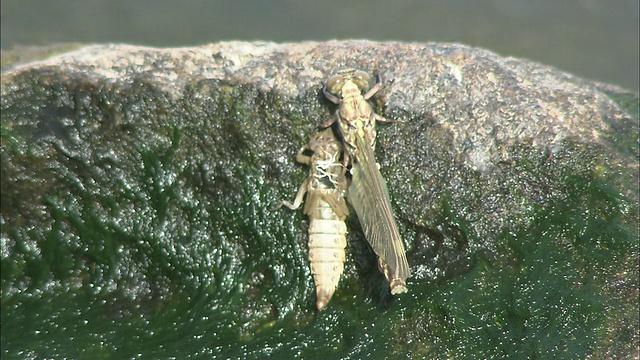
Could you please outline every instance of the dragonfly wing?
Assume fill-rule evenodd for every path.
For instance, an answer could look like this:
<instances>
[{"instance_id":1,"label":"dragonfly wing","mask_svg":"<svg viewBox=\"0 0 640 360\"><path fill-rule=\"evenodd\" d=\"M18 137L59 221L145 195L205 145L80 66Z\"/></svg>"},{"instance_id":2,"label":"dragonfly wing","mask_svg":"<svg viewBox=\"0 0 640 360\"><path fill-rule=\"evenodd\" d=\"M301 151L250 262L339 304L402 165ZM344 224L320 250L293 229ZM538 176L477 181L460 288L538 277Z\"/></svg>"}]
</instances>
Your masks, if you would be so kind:
<instances>
[{"instance_id":1,"label":"dragonfly wing","mask_svg":"<svg viewBox=\"0 0 640 360\"><path fill-rule=\"evenodd\" d=\"M352 166L352 182L348 190L348 198L356 212L362 226L366 238L379 258L380 267L390 285L393 294L406 292L406 279L409 275L409 268L402 240L392 213L387 187L385 182L380 173L374 157L373 150L366 134L364 136L356 135L356 149L355 160Z\"/></svg>"}]
</instances>

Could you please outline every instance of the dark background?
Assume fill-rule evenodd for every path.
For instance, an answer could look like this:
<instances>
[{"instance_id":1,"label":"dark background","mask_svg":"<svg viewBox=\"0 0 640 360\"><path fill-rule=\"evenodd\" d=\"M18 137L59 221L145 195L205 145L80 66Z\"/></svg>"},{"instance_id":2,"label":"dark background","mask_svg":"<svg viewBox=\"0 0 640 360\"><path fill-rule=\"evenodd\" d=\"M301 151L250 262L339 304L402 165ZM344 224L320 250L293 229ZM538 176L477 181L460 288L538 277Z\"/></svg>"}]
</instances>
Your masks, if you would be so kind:
<instances>
[{"instance_id":1,"label":"dark background","mask_svg":"<svg viewBox=\"0 0 640 360\"><path fill-rule=\"evenodd\" d=\"M347 39L392 40L415 42L457 42L489 49L502 55L528 58L589 79L615 84L638 91L639 33L638 29L640 5L638 0L557 0L407 1L356 1L334 0L327 1L259 0L202 0L184 1L148 0L74 1L70 0L42 1L3 0L1 4L1 49L9 49L16 45L43 45L60 42L94 42L125 43L164 47L190 46L227 40L262 40L280 42L295 42L307 40Z\"/></svg>"}]
</instances>

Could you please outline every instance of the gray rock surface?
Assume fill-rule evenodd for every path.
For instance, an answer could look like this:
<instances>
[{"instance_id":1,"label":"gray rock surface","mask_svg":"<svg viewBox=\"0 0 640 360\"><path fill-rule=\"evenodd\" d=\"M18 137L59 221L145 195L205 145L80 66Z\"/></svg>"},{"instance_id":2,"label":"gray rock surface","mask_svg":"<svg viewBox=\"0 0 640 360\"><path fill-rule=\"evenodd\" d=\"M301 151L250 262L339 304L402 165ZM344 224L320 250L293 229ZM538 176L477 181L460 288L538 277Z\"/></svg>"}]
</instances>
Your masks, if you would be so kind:
<instances>
[{"instance_id":1,"label":"gray rock surface","mask_svg":"<svg viewBox=\"0 0 640 360\"><path fill-rule=\"evenodd\" d=\"M332 306L348 311L369 299L378 307L398 306L387 326L394 339L391 354L456 357L501 350L474 349L473 336L448 329L441 316L455 317L455 303L442 315L437 293L460 290L469 278L495 283L512 290L527 283L540 294L549 292L532 273L536 260L552 269L559 263L553 254L562 254L560 271L569 283L549 281L549 286L596 289L605 299L586 312L575 293L559 295L560 302L570 297L575 314L556 320L590 334L594 328L610 330L605 337L577 337L560 329L557 342L584 356L630 354L638 340L637 319L630 315L637 305L638 237L638 96L623 89L580 79L546 66L456 44L419 44L336 41L289 44L227 42L192 48L158 49L120 45L90 45L36 62L2 64L2 208L3 300L39 289L59 288L112 299L120 311L157 313L163 308L174 308L175 293L193 297L194 288L204 292L223 335L237 336L239 350L219 354L262 354L245 343L284 319L292 318L296 327L310 327L314 301L311 277L307 268L304 219L299 213L272 209L283 199L292 199L307 170L295 162L295 155L315 126L336 109L321 96L322 81L342 67L380 73L385 85L374 101L377 112L399 122L380 125L376 152L405 243L413 275L409 282L410 293L393 305L354 215L350 219L347 270ZM531 325L527 331L538 351L516 350L512 355L556 354L539 341L545 329ZM353 346L340 345L337 354L362 355L376 350L355 340ZM602 317L597 324L571 321L594 312ZM526 318L541 320L536 306L531 304ZM499 314L511 305L503 303L483 315ZM502 283L501 269L516 269ZM410 316L422 319L430 326L417 326ZM431 336L448 337L441 342L426 340ZM263 341L279 343L271 333Z\"/></svg>"}]
</instances>

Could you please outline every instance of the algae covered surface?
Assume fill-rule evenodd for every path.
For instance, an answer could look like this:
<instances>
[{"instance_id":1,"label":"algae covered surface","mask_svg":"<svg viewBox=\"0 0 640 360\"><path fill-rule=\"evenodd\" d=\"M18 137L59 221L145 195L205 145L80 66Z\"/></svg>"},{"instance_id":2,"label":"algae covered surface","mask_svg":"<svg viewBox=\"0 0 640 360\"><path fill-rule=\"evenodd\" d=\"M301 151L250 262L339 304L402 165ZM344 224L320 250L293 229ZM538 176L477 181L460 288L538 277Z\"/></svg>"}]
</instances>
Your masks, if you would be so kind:
<instances>
[{"instance_id":1,"label":"algae covered surface","mask_svg":"<svg viewBox=\"0 0 640 360\"><path fill-rule=\"evenodd\" d=\"M380 126L377 150L412 270L408 294L392 297L353 212L347 220L349 230L345 273L328 307L319 313L315 309L315 291L307 260L307 219L299 212L275 208L284 199L291 200L308 170L295 162L295 154L315 125L335 110L321 97L319 85L291 97L275 89L208 79L190 81L179 97L156 86L153 80L142 75L125 84L96 81L80 73L61 73L47 68L26 71L2 82L2 358L372 358L594 358L634 356L638 345L638 239L637 169L624 160L638 153L637 107L631 120L612 116L614 132L601 144L590 144L568 137L542 153L529 138L502 144L505 156L486 172L466 167L450 130L430 114L413 114L377 107L404 122Z\"/></svg>"}]
</instances>

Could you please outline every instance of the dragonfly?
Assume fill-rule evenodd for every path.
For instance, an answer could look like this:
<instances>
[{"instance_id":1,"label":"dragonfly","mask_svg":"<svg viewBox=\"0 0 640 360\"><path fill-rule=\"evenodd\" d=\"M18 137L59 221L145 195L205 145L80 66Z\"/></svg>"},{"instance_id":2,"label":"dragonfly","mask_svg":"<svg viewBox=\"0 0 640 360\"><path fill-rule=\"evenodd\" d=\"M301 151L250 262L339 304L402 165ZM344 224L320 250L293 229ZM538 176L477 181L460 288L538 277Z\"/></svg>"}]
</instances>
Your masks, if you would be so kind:
<instances>
[{"instance_id":1,"label":"dragonfly","mask_svg":"<svg viewBox=\"0 0 640 360\"><path fill-rule=\"evenodd\" d=\"M327 304L334 293L344 269L346 238L346 227L345 220L349 211L344 199L345 191L348 185L342 163L343 145L341 141L337 139L331 129L327 128L317 133L297 152L296 161L310 166L309 174L300 187L293 204L284 200L282 204L294 210L300 207L306 193L306 198L303 212L310 218L309 233L309 255L310 267L316 285L317 307L321 311Z\"/></svg>"},{"instance_id":2,"label":"dragonfly","mask_svg":"<svg viewBox=\"0 0 640 360\"><path fill-rule=\"evenodd\" d=\"M347 196L358 217L367 240L378 257L378 266L389 284L392 295L407 292L406 280L410 273L403 242L400 236L391 208L387 186L380 172L374 154L376 136L375 121L389 121L373 111L372 107L367 101L380 90L382 83L379 73L375 85L371 86L371 77L365 72L353 69L346 69L329 78L324 85L323 94L330 101L339 107L328 121L319 126L328 127L336 122L344 144L345 155L343 159L343 165L351 164L351 183L347 192Z\"/></svg>"}]
</instances>

